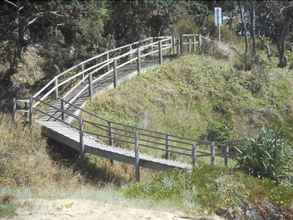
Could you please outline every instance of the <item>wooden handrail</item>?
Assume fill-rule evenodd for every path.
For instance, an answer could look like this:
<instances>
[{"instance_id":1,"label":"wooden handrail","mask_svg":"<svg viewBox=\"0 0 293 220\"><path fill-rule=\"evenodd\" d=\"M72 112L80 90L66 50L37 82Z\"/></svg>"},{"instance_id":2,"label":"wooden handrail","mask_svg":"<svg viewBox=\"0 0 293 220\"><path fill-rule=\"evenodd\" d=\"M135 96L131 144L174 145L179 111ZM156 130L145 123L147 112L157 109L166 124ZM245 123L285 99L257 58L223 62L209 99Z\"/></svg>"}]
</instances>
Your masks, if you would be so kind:
<instances>
[{"instance_id":1,"label":"wooden handrail","mask_svg":"<svg viewBox=\"0 0 293 220\"><path fill-rule=\"evenodd\" d=\"M80 150L83 155L84 149L83 137L85 133L92 134L94 133L85 130L87 124L95 127L106 133L105 135L96 132L96 135L109 139L110 145L113 145L115 141L127 143L131 144L136 143L136 155L138 158L138 151L139 147L159 150L165 152L165 158L168 159L170 153L191 157L192 164L194 165L197 157L204 155L211 155L211 163L214 164L217 154L216 149L219 147L224 147L223 155L226 165L228 161L229 150L227 146L230 143L222 144L206 141L200 141L152 130L140 128L112 121L101 117L91 112L89 112L73 104L73 103L85 90L90 89L89 93L92 94L92 84L99 82L109 75L113 73L114 81L114 88L117 84L117 70L126 65L137 60L138 64L141 62L140 59L153 54L158 54L160 63L163 63L163 51L170 49L170 53L174 53L175 47L179 45L180 51L183 52L184 38L188 38L189 51L191 52L191 43L195 44L195 37L198 35L182 35L178 44L174 37L170 36L164 36L149 38L106 51L82 62L72 67L57 75L27 101L30 105L29 117L31 118L33 109L49 117L75 128L72 124L67 122L65 116L74 118L79 121L80 143ZM57 101L61 101L61 108L50 104L44 100L53 93L55 92ZM94 121L85 120L80 116L78 116L65 109L76 109L82 113L94 117ZM61 120L60 116L46 112L36 107L40 104L43 104L61 113ZM65 95L60 95L59 88L75 79L79 79L76 84L65 89ZM65 98L79 87L81 85L81 89L69 100L59 99L59 96ZM210 146L210 153L198 149L198 145L205 145ZM85 64L98 59L104 57L101 61L85 68ZM64 75L78 68L81 67L81 71L67 77ZM95 74L107 67L107 71L100 75ZM104 125L98 122L101 121L106 124ZM128 140L135 138L134 142ZM189 38L193 37L193 42ZM93 74L98 75L93 78ZM42 96L40 95L46 91ZM83 85L87 80L88 82Z\"/></svg>"}]
</instances>

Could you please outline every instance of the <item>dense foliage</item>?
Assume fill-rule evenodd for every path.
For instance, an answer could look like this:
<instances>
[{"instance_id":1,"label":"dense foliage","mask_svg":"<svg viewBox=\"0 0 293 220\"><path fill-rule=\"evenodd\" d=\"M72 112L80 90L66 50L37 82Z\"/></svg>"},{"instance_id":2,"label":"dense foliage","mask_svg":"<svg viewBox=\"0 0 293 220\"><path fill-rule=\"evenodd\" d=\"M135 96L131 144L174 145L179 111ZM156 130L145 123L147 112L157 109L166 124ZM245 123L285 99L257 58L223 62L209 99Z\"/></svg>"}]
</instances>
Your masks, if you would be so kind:
<instances>
[{"instance_id":1,"label":"dense foliage","mask_svg":"<svg viewBox=\"0 0 293 220\"><path fill-rule=\"evenodd\" d=\"M221 213L221 210L230 209L235 218L226 218L229 219L235 219L240 216L245 217L245 213L240 213L249 207L246 206L254 207L258 207L262 210L264 219L269 219L269 213L273 210L266 210L265 205L269 203L289 209L293 201L293 187L284 185L278 185L268 180L263 180L249 176L243 173L217 167L207 166L200 166L193 170L192 174L178 172L178 171L160 174L148 181L130 186L124 190L125 196L140 198L150 198L156 201L168 201L176 204L181 207L192 210L207 210L211 212L216 212Z\"/></svg>"},{"instance_id":2,"label":"dense foliage","mask_svg":"<svg viewBox=\"0 0 293 220\"><path fill-rule=\"evenodd\" d=\"M271 178L275 180L280 180L286 178L291 169L292 173L292 157L293 159L292 149L281 135L280 133L272 129L268 128L261 128L260 132L256 138L251 138L244 140L241 146L240 154L237 159L239 164L241 168L247 170L249 174L259 177L266 177Z\"/></svg>"}]
</instances>

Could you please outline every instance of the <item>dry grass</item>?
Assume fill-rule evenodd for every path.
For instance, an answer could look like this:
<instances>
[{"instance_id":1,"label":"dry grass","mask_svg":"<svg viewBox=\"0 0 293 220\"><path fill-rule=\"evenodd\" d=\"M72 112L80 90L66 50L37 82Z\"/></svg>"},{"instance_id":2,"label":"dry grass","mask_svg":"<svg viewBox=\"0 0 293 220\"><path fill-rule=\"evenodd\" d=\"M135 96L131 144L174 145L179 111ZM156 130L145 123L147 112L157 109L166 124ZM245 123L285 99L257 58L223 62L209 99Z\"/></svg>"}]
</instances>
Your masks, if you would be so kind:
<instances>
[{"instance_id":1,"label":"dry grass","mask_svg":"<svg viewBox=\"0 0 293 220\"><path fill-rule=\"evenodd\" d=\"M78 176L72 172L72 169L67 168L53 161L47 151L47 144L45 139L41 137L39 129L33 129L31 130L20 123L16 124L12 123L7 115L0 115L0 186L5 187L33 187L31 188L45 187L49 185L55 185L61 187L76 186L79 182Z\"/></svg>"}]
</instances>

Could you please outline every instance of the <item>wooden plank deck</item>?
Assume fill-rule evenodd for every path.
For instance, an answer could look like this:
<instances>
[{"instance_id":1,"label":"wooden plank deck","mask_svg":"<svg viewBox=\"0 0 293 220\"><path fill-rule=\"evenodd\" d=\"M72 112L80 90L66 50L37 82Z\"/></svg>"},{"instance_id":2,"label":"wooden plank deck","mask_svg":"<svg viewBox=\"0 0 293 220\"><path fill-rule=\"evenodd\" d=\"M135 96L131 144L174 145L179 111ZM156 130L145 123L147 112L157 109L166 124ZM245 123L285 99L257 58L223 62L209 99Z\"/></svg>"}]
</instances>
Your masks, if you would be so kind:
<instances>
[{"instance_id":1,"label":"wooden plank deck","mask_svg":"<svg viewBox=\"0 0 293 220\"><path fill-rule=\"evenodd\" d=\"M134 150L124 149L119 147L111 146L106 145L102 143L95 137L91 135L85 134L84 139L85 153L93 154L102 157L109 159L131 164L135 164L135 155ZM80 151L79 130L71 127L67 126L60 122L39 120L38 122L41 126L47 137L55 141L65 145L76 150L76 151ZM140 154L139 157L140 159L139 166L151 169L159 170L180 169L188 170L193 169L191 165L177 161L158 158L153 157L145 154Z\"/></svg>"}]
</instances>

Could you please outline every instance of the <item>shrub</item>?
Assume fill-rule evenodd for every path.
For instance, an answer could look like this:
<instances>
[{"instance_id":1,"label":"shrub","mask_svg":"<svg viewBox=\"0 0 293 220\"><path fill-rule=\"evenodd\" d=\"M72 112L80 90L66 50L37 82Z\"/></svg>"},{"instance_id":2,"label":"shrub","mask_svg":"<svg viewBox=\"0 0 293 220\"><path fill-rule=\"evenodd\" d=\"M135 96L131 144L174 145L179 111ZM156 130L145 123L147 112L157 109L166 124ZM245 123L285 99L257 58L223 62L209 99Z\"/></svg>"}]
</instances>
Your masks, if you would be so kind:
<instances>
[{"instance_id":1,"label":"shrub","mask_svg":"<svg viewBox=\"0 0 293 220\"><path fill-rule=\"evenodd\" d=\"M291 155L290 156L289 148L286 142L282 137L280 133L270 128L262 128L260 132L256 138L250 138L243 141L243 145L240 150L241 151L239 157L237 158L239 167L245 170L250 174L254 176L261 177L266 177L270 178L274 180L278 180L286 175L288 171L290 159Z\"/></svg>"},{"instance_id":2,"label":"shrub","mask_svg":"<svg viewBox=\"0 0 293 220\"><path fill-rule=\"evenodd\" d=\"M183 19L179 19L175 24L175 32L179 34L196 33L198 33L199 29L197 25L193 22L191 18L185 18Z\"/></svg>"},{"instance_id":3,"label":"shrub","mask_svg":"<svg viewBox=\"0 0 293 220\"><path fill-rule=\"evenodd\" d=\"M220 122L212 121L213 122L209 122L207 129L207 139L210 141L223 142L229 140L231 137L230 130L232 129L226 125L225 124Z\"/></svg>"}]
</instances>

